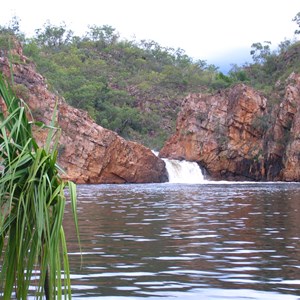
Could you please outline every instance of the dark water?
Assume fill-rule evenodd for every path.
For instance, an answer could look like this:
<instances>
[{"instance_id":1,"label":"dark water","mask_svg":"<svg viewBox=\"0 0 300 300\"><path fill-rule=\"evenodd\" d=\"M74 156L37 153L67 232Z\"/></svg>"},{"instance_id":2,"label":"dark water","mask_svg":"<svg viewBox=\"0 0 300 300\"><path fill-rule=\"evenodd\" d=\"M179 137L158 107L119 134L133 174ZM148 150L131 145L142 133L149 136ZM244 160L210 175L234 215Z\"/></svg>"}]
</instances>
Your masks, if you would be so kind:
<instances>
[{"instance_id":1,"label":"dark water","mask_svg":"<svg viewBox=\"0 0 300 300\"><path fill-rule=\"evenodd\" d=\"M68 238L74 299L142 299L178 299L182 300L211 299L278 299L289 300L300 299L300 184L276 184L214 184L192 185L159 184L137 185L86 185L78 186L78 209L83 257L82 265L71 218L67 213L65 220L65 230Z\"/></svg>"}]
</instances>

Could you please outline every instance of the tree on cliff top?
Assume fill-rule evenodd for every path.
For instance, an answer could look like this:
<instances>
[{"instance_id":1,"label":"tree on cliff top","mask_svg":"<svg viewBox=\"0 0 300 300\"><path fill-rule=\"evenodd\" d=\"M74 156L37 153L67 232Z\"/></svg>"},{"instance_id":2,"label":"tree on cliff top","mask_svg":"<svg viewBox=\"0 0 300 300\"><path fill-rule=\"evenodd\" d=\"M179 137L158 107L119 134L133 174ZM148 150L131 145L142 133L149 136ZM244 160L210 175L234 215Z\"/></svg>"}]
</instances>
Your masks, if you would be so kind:
<instances>
[{"instance_id":1,"label":"tree on cliff top","mask_svg":"<svg viewBox=\"0 0 300 300\"><path fill-rule=\"evenodd\" d=\"M125 138L137 141L153 148L159 149L165 140L160 137L170 135L175 125L176 115L182 99L190 92L198 92L209 89L210 83L216 80L216 68L207 65L205 61L195 61L185 54L184 50L164 47L153 41L121 40L115 29L108 25L99 26L95 25L89 26L88 31L81 37L72 35L66 28L64 24L59 26L52 25L48 22L43 28L36 30L36 35L32 38L27 40L24 46L24 53L34 61L39 72L47 78L50 87L64 97L69 104L75 107L86 110L97 123L116 132ZM218 84L228 85L222 79L218 79ZM164 130L165 134L160 134Z\"/></svg>"},{"instance_id":2,"label":"tree on cliff top","mask_svg":"<svg viewBox=\"0 0 300 300\"><path fill-rule=\"evenodd\" d=\"M286 64L284 60L285 55L295 44L290 41L284 41L279 46L279 50L271 51L271 46L269 42L260 42L252 44L253 63L238 67L234 66L228 75L221 74L216 67L201 60L196 61L185 54L184 50L164 47L154 41L148 40L137 41L133 40L121 40L115 29L109 25L99 26L95 25L89 26L89 31L83 36L74 36L72 31L67 29L65 25L56 26L47 21L43 28L36 30L36 35L29 39L25 39L24 48L24 54L36 64L38 72L47 78L48 87L63 96L70 105L88 111L89 115L100 125L116 132L127 139L136 141L154 149L160 149L164 142L166 137L173 133L175 126L175 122L181 101L190 93L206 93L229 87L234 84L241 81L263 91L269 92L274 89L275 82L279 80L283 83L289 72L298 70L297 56L292 63ZM298 13L294 20L299 25L300 17Z\"/></svg>"},{"instance_id":3,"label":"tree on cliff top","mask_svg":"<svg viewBox=\"0 0 300 300\"><path fill-rule=\"evenodd\" d=\"M296 23L297 24L299 28L295 30L294 34L295 33L296 34L300 34L300 13L299 11L293 19L294 23L295 21Z\"/></svg>"}]
</instances>

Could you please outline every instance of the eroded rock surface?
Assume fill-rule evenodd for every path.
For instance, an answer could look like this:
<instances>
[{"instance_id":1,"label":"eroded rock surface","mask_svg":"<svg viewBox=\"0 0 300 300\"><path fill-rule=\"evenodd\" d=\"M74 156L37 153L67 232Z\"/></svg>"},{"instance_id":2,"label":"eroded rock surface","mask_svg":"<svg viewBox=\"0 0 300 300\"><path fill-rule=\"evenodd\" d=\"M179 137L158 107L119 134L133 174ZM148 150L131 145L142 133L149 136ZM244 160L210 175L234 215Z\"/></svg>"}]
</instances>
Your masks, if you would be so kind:
<instances>
[{"instance_id":1,"label":"eroded rock surface","mask_svg":"<svg viewBox=\"0 0 300 300\"><path fill-rule=\"evenodd\" d=\"M18 57L18 61L12 64L16 92L28 105L31 109L35 120L42 121L49 125L53 115L54 108L57 103L57 124L61 129L61 133L59 151L59 164L65 169L67 178L79 183L133 183L162 182L167 181L167 175L164 162L153 154L151 150L139 144L127 141L113 132L95 124L86 112L74 108L66 104L63 99L49 91L44 78L36 72L35 68L22 53L21 47L16 47L13 51L13 55ZM10 77L10 65L5 55L0 55L0 70L8 77ZM46 136L45 130L35 130L35 137L42 143Z\"/></svg>"},{"instance_id":2,"label":"eroded rock surface","mask_svg":"<svg viewBox=\"0 0 300 300\"><path fill-rule=\"evenodd\" d=\"M185 159L197 162L206 169L210 177L217 179L240 180L273 180L300 181L300 175L299 167L300 151L300 75L293 74L288 80L285 95L278 104L268 105L269 100L253 89L243 84L239 84L229 89L221 91L213 95L191 94L184 100L177 121L176 133L170 138L160 152L160 156L178 159Z\"/></svg>"}]
</instances>

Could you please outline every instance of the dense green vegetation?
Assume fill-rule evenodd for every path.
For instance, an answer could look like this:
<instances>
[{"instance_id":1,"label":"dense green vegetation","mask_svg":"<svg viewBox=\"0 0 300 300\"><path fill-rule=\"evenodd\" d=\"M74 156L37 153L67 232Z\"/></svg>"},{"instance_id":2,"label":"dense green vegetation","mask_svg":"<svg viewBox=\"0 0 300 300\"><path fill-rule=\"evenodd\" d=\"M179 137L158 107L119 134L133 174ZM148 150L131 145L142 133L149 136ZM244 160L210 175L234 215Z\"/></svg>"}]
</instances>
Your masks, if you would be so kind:
<instances>
[{"instance_id":1,"label":"dense green vegetation","mask_svg":"<svg viewBox=\"0 0 300 300\"><path fill-rule=\"evenodd\" d=\"M98 124L115 131L125 138L138 141L153 148L160 148L165 140L175 128L176 117L182 100L189 92L208 91L214 84L217 89L223 85L227 86L228 82L222 78L218 78L217 68L202 61L194 61L181 49L166 48L153 41L132 41L120 39L115 29L110 26L90 26L86 35L79 37L75 35L63 25L57 26L46 23L42 29L37 29L34 38L25 38L20 32L16 18L8 31L15 33L23 41L24 53L36 64L38 71L46 77L50 88L65 98L68 103L74 106L88 111L90 115ZM7 39L3 39L2 47Z\"/></svg>"},{"instance_id":2,"label":"dense green vegetation","mask_svg":"<svg viewBox=\"0 0 300 300\"><path fill-rule=\"evenodd\" d=\"M38 71L46 77L50 88L65 98L68 103L78 108L87 110L92 118L99 124L116 132L128 139L138 141L152 148L159 149L165 140L175 129L175 121L182 99L190 92L210 92L227 87L238 82L244 82L270 94L276 83L279 87L292 71L300 71L299 44L294 41L283 41L276 50L271 50L270 42L254 43L251 48L253 63L239 67L234 65L228 75L222 74L214 65L210 65L202 60L195 61L181 49L175 49L164 47L153 41L138 41L121 39L115 29L108 25L100 26L92 25L84 36L78 37L64 25L56 26L48 22L41 28L36 30L35 36L26 39L20 32L16 17L7 28L1 27L2 36L0 44L3 48L7 43L7 39L3 38L3 33L8 31L16 35L23 41L24 53L36 64ZM299 25L299 13L294 20Z\"/></svg>"},{"instance_id":3,"label":"dense green vegetation","mask_svg":"<svg viewBox=\"0 0 300 300\"><path fill-rule=\"evenodd\" d=\"M180 101L188 92L198 91L209 86L213 81L216 74L216 68L209 66L203 61L195 62L180 49L165 48L153 41L137 41L120 40L114 28L107 26L90 26L86 35L82 37L75 36L63 26L56 27L47 22L43 28L36 31L36 36L25 43L24 53L36 63L38 69L47 79L52 89L64 97L69 104L88 111L90 115L98 124L115 131L125 138L139 141L151 147L159 148L174 127Z\"/></svg>"}]
</instances>

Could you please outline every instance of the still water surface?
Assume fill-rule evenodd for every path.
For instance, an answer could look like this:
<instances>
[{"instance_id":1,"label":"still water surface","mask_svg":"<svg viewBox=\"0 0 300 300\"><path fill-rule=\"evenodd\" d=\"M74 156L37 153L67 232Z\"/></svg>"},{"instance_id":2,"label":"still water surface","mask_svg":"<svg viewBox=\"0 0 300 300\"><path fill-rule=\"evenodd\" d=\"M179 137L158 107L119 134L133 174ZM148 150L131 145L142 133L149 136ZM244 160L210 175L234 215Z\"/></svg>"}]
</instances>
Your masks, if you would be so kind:
<instances>
[{"instance_id":1,"label":"still water surface","mask_svg":"<svg viewBox=\"0 0 300 300\"><path fill-rule=\"evenodd\" d=\"M73 299L172 299L185 300L208 299L254 299L291 300L300 299L300 184L284 183L254 184L200 184L196 185L178 184L116 185L78 185L78 210L83 258L82 264L70 214L65 215L65 229L68 240L72 277Z\"/></svg>"}]
</instances>

